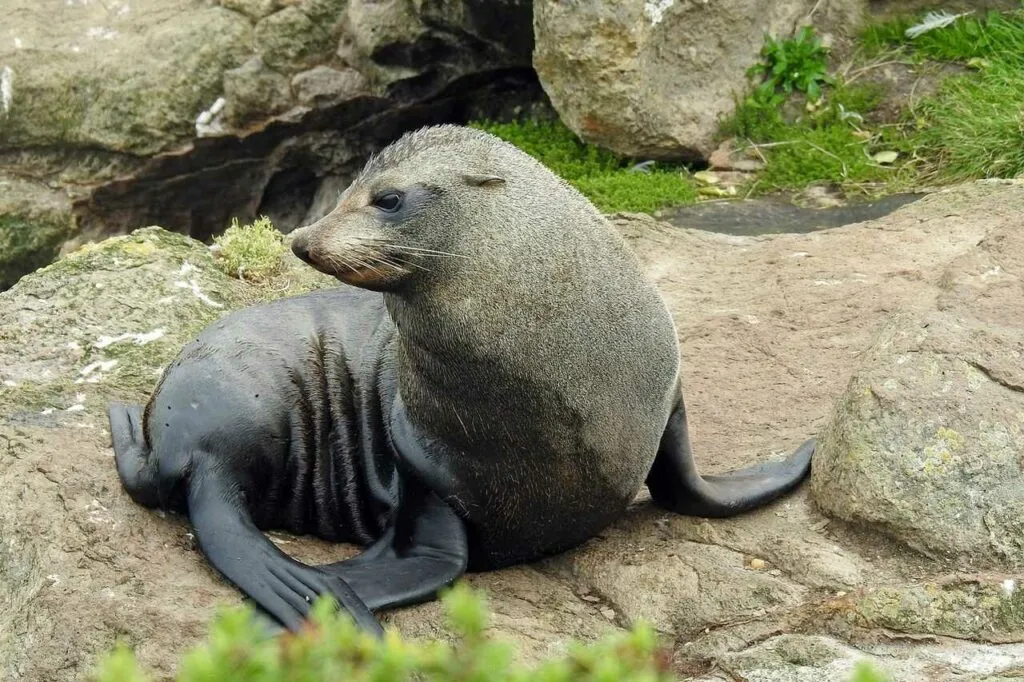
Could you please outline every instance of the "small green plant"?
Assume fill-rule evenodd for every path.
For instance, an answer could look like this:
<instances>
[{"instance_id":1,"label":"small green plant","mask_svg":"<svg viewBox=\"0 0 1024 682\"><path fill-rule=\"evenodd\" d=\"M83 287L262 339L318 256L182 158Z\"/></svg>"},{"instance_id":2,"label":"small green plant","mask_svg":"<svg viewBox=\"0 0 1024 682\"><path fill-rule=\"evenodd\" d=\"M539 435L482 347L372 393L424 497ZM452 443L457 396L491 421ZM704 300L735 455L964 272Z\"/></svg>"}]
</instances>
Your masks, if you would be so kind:
<instances>
[{"instance_id":1,"label":"small green plant","mask_svg":"<svg viewBox=\"0 0 1024 682\"><path fill-rule=\"evenodd\" d=\"M237 219L233 219L230 227L221 235L215 238L214 242L217 248L217 266L228 275L252 282L261 282L279 273L284 267L282 257L286 250L283 234L275 228L268 217L260 217L252 223L244 226L240 225Z\"/></svg>"},{"instance_id":2,"label":"small green plant","mask_svg":"<svg viewBox=\"0 0 1024 682\"><path fill-rule=\"evenodd\" d=\"M747 71L750 76L764 78L748 97L738 103L732 118L722 124L722 132L752 146L767 164L754 187L759 191L798 190L815 183L829 183L848 188L860 188L888 181L893 177L892 169L879 163L872 154L889 150L896 141L894 135L869 132L864 124L864 114L876 107L882 96L879 86L848 86L827 74L827 52L809 27L805 27L791 40L766 39L761 62ZM794 94L806 95L806 103L788 103Z\"/></svg>"},{"instance_id":3,"label":"small green plant","mask_svg":"<svg viewBox=\"0 0 1024 682\"><path fill-rule=\"evenodd\" d=\"M853 674L849 682L890 682L890 677L878 670L868 661L860 661L854 667Z\"/></svg>"},{"instance_id":4,"label":"small green plant","mask_svg":"<svg viewBox=\"0 0 1024 682\"><path fill-rule=\"evenodd\" d=\"M214 621L208 641L185 656L176 678L177 682L315 682L327 680L394 682L416 679L443 682L667 682L674 679L669 670L669 656L661 650L653 629L641 623L628 632L611 634L593 645L571 644L567 653L531 669L515 664L513 647L486 637L488 614L483 596L460 584L442 596L450 629L456 634L456 643L407 641L390 629L380 641L357 630L349 617L324 598L313 606L310 624L302 632L273 638L265 635L248 607L225 610ZM92 678L96 682L150 682L151 678L140 669L131 651L120 645L100 662Z\"/></svg>"},{"instance_id":5,"label":"small green plant","mask_svg":"<svg viewBox=\"0 0 1024 682\"><path fill-rule=\"evenodd\" d=\"M733 117L723 124L723 132L755 147L767 164L757 180L760 191L797 190L814 183L826 182L851 188L868 183L886 182L893 179L893 169L880 164L872 156L878 151L904 148L895 132L877 133L869 131L864 124L864 114L876 107L882 93L877 86L847 86L837 83L818 106L805 108L791 120L787 120L780 105L753 94L738 105Z\"/></svg>"},{"instance_id":6,"label":"small green plant","mask_svg":"<svg viewBox=\"0 0 1024 682\"><path fill-rule=\"evenodd\" d=\"M763 102L781 103L782 99L796 92L804 93L813 102L821 97L823 85L831 83L827 65L828 52L810 26L803 26L793 38L780 40L768 35L761 52L762 60L748 70L748 76L753 78L760 77L764 79L754 95Z\"/></svg>"},{"instance_id":7,"label":"small green plant","mask_svg":"<svg viewBox=\"0 0 1024 682\"><path fill-rule=\"evenodd\" d=\"M565 126L559 122L532 121L508 123L481 122L470 123L512 144L540 161L587 196L600 210L611 213L619 211L650 212L669 206L690 204L696 201L697 195L695 184L684 169L678 166L656 164L646 172L632 171L633 162L619 158L610 152L582 142Z\"/></svg>"}]
</instances>

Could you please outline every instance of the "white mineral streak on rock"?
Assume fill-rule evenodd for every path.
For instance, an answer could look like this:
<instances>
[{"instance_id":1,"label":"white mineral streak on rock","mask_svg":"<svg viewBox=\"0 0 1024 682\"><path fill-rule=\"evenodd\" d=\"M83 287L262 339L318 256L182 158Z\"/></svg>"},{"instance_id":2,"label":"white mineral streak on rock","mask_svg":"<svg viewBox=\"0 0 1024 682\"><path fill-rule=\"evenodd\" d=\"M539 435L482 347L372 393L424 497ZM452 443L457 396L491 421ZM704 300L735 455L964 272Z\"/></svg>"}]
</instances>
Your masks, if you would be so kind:
<instances>
[{"instance_id":1,"label":"white mineral streak on rock","mask_svg":"<svg viewBox=\"0 0 1024 682\"><path fill-rule=\"evenodd\" d=\"M644 14L651 22L652 26L656 25L663 20L664 12L674 4L675 0L646 0L644 8Z\"/></svg>"},{"instance_id":2,"label":"white mineral streak on rock","mask_svg":"<svg viewBox=\"0 0 1024 682\"><path fill-rule=\"evenodd\" d=\"M13 99L13 71L10 66L5 66L0 71L0 116L6 117L10 109Z\"/></svg>"},{"instance_id":3,"label":"white mineral streak on rock","mask_svg":"<svg viewBox=\"0 0 1024 682\"><path fill-rule=\"evenodd\" d=\"M222 308L223 305L210 299L207 295L202 292L197 281L194 278L187 281L177 281L173 284L179 288L188 289L199 299L212 307L218 308Z\"/></svg>"},{"instance_id":4,"label":"white mineral streak on rock","mask_svg":"<svg viewBox=\"0 0 1024 682\"><path fill-rule=\"evenodd\" d=\"M104 348L115 343L131 339L137 345L145 345L162 337L166 333L162 327L149 332L139 333L127 333L114 337L105 336L101 337L93 344L95 348Z\"/></svg>"},{"instance_id":5,"label":"white mineral streak on rock","mask_svg":"<svg viewBox=\"0 0 1024 682\"><path fill-rule=\"evenodd\" d=\"M92 27L86 30L86 38L97 39L110 40L118 36L118 32L115 30L103 27Z\"/></svg>"},{"instance_id":6,"label":"white mineral streak on rock","mask_svg":"<svg viewBox=\"0 0 1024 682\"><path fill-rule=\"evenodd\" d=\"M197 118L195 123L196 135L200 137L217 135L223 133L223 126L216 118L226 105L226 100L222 97L218 97L210 108L200 113Z\"/></svg>"}]
</instances>

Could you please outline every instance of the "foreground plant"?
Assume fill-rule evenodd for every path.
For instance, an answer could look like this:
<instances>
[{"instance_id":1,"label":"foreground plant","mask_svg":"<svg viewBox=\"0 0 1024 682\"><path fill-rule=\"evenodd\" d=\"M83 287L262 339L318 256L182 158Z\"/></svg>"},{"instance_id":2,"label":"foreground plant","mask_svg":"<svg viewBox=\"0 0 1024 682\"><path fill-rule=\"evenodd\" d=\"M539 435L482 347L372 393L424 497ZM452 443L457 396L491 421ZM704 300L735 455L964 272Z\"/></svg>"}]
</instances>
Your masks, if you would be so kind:
<instances>
[{"instance_id":1,"label":"foreground plant","mask_svg":"<svg viewBox=\"0 0 1024 682\"><path fill-rule=\"evenodd\" d=\"M449 627L456 635L454 643L408 641L390 629L382 641L358 631L350 619L327 599L314 604L310 625L299 634L267 637L250 607L224 610L215 618L208 641L186 655L181 664L176 682L317 682L329 680L395 682L414 679L444 681L505 682L573 682L578 681L667 682L674 679L668 668L670 655L660 647L653 629L641 623L628 632L611 634L593 645L571 644L566 655L543 662L532 669L515 664L513 647L485 636L489 616L482 595L460 584L442 596ZM129 648L120 645L102 660L92 678L96 682L151 682L151 678L141 670Z\"/></svg>"}]
</instances>

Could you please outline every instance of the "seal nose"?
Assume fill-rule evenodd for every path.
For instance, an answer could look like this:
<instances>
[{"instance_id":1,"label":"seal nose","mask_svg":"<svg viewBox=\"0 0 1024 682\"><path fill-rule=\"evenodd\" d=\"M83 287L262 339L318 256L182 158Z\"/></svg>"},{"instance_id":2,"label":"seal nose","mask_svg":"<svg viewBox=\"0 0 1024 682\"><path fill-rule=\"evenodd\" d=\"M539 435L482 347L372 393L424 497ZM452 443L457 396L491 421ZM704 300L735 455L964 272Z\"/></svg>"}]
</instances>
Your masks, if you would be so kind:
<instances>
[{"instance_id":1,"label":"seal nose","mask_svg":"<svg viewBox=\"0 0 1024 682\"><path fill-rule=\"evenodd\" d=\"M294 254L306 263L311 263L307 234L309 233L305 228L297 231L292 241L291 247Z\"/></svg>"}]
</instances>

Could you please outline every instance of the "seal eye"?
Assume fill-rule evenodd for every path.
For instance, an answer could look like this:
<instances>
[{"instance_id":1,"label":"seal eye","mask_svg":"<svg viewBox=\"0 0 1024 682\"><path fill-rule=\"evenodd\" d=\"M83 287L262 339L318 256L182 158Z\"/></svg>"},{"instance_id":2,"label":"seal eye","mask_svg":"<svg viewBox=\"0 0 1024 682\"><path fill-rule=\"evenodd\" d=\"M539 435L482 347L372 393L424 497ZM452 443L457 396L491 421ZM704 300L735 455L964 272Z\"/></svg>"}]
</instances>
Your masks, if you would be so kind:
<instances>
[{"instance_id":1,"label":"seal eye","mask_svg":"<svg viewBox=\"0 0 1024 682\"><path fill-rule=\"evenodd\" d=\"M400 208L403 202L403 198L401 194L397 192L387 192L374 197L372 204L379 209L386 212L395 212Z\"/></svg>"}]
</instances>

